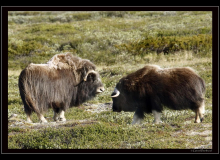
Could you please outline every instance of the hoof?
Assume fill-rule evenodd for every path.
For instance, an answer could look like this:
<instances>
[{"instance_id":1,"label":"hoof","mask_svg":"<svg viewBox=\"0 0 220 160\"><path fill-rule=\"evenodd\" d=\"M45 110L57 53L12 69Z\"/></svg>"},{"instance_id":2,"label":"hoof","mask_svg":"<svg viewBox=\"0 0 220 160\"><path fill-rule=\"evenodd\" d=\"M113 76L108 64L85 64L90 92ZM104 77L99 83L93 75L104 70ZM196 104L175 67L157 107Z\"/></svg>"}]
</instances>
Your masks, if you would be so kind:
<instances>
[{"instance_id":1,"label":"hoof","mask_svg":"<svg viewBox=\"0 0 220 160\"><path fill-rule=\"evenodd\" d=\"M66 118L59 118L60 123L61 122L65 122L66 120Z\"/></svg>"},{"instance_id":2,"label":"hoof","mask_svg":"<svg viewBox=\"0 0 220 160\"><path fill-rule=\"evenodd\" d=\"M194 123L200 123L200 121L194 121Z\"/></svg>"},{"instance_id":3,"label":"hoof","mask_svg":"<svg viewBox=\"0 0 220 160\"><path fill-rule=\"evenodd\" d=\"M34 123L30 120L25 121L28 123Z\"/></svg>"},{"instance_id":4,"label":"hoof","mask_svg":"<svg viewBox=\"0 0 220 160\"><path fill-rule=\"evenodd\" d=\"M33 123L29 115L27 117L27 121L25 122L29 123Z\"/></svg>"},{"instance_id":5,"label":"hoof","mask_svg":"<svg viewBox=\"0 0 220 160\"><path fill-rule=\"evenodd\" d=\"M57 122L59 121L59 118L54 118L54 121Z\"/></svg>"},{"instance_id":6,"label":"hoof","mask_svg":"<svg viewBox=\"0 0 220 160\"><path fill-rule=\"evenodd\" d=\"M47 120L40 120L40 123L48 123Z\"/></svg>"},{"instance_id":7,"label":"hoof","mask_svg":"<svg viewBox=\"0 0 220 160\"><path fill-rule=\"evenodd\" d=\"M204 119L204 116L203 118L200 118L201 123Z\"/></svg>"}]
</instances>

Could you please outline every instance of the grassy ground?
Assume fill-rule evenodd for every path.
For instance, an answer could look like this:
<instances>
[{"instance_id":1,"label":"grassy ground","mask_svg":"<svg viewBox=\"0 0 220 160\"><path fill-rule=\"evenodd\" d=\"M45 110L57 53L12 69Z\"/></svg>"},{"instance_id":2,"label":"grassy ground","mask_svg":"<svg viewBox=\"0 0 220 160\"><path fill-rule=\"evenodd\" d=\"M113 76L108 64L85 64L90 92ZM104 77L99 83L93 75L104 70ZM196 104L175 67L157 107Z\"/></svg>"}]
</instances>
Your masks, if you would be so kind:
<instances>
[{"instance_id":1,"label":"grassy ground","mask_svg":"<svg viewBox=\"0 0 220 160\"><path fill-rule=\"evenodd\" d=\"M211 35L211 12L149 12L38 12L9 12L9 38L8 101L8 118L13 114L17 114L16 119L9 119L8 142L8 148L13 149L23 148L24 149L45 149L54 148L71 149L92 148L99 149L106 148L110 149L115 148L122 148L127 149L131 148L160 149L212 148L212 54L211 50L202 51L196 52L192 49L179 51L171 54L165 55L161 54L157 55L155 51L149 52L141 55L132 53L131 50L120 49L119 45L124 44L129 44L144 39L146 33L152 36L157 37L159 33L163 32L165 36L169 37L171 32L176 34L176 38L184 36L196 36L199 34ZM154 64L159 65L164 68L171 67L184 67L188 66L194 68L201 77L205 80L207 88L205 98L206 111L204 123L198 124L194 124L194 113L190 110L176 111L165 109L161 118L164 123L157 125L153 124L153 114L147 114L142 125L131 125L132 118L134 113L130 112L115 113L110 110L105 111L91 112L88 110L94 105L100 106L103 104L112 102L110 95L119 79L124 76L142 67L147 64ZM89 59L96 64L106 90L95 98L77 108L71 108L66 113L67 123L54 123L52 120L53 112L49 111L45 116L49 123L48 125L38 124L37 114L33 114L32 119L35 124L30 124L25 122L26 118L23 107L18 88L18 77L22 69L30 62L39 63L44 63L50 59L52 55L65 51L69 51L83 58Z\"/></svg>"}]
</instances>

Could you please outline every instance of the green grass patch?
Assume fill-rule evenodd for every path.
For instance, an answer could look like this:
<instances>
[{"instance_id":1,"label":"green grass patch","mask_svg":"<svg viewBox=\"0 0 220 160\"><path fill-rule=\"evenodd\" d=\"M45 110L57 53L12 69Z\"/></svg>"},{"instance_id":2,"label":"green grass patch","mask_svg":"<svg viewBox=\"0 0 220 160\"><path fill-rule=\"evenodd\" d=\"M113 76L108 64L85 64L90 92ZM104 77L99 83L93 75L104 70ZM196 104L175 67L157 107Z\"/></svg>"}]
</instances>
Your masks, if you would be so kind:
<instances>
[{"instance_id":1,"label":"green grass patch","mask_svg":"<svg viewBox=\"0 0 220 160\"><path fill-rule=\"evenodd\" d=\"M129 149L174 149L194 148L203 145L209 145L211 134L198 135L200 134L190 135L191 131L201 133L205 131L211 131L212 127L212 31L212 13L204 11L112 11L74 12L70 11L66 12L62 11L10 11L8 14L8 118L13 114L17 114L19 119L26 120L26 117L20 96L18 86L18 78L21 71L30 63L45 63L54 55L63 52L70 52L82 58L91 60L95 64L100 75L105 88L105 92L99 94L93 99L87 102L90 106L83 106L70 108L65 114L67 121L66 123L48 127L23 123L9 122L8 148L13 149L116 149L124 148ZM162 114L161 118L164 123L158 125L152 124L154 118L152 114L146 114L142 125L131 125L134 112L122 112L118 113L110 111L98 112L93 113L86 110L94 104L106 103L113 102L110 96L118 81L124 76L141 68L147 64L156 64L163 68L176 67L192 67L205 80L206 86L205 103L206 107L205 118L203 124L194 124L195 113L191 110L175 111L165 108ZM53 125L53 109L44 114L49 123ZM166 55L159 53L158 49L166 46L168 51ZM33 113L31 118L35 124L39 121L36 114Z\"/></svg>"}]
</instances>

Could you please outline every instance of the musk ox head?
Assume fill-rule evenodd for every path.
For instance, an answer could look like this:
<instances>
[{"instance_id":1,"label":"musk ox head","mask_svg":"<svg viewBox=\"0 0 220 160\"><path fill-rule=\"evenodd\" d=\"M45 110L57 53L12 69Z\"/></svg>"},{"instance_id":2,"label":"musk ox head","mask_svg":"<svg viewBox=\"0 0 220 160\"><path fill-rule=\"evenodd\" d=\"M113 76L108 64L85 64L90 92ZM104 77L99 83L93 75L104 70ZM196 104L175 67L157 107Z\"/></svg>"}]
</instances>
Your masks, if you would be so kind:
<instances>
[{"instance_id":1,"label":"musk ox head","mask_svg":"<svg viewBox=\"0 0 220 160\"><path fill-rule=\"evenodd\" d=\"M122 106L124 105L120 105L122 101L123 103L125 99L124 98L121 93L121 96L120 93L120 92L115 86L115 88L112 94L111 95L113 101L112 110L115 112L120 112L122 110ZM119 94L120 96L119 98ZM119 101L120 99L120 103Z\"/></svg>"},{"instance_id":2,"label":"musk ox head","mask_svg":"<svg viewBox=\"0 0 220 160\"><path fill-rule=\"evenodd\" d=\"M93 70L88 71L83 77L83 80L78 84L81 89L82 86L84 89L86 85L87 87L87 93L90 95L94 95L100 93L104 91L104 87L101 81L99 73Z\"/></svg>"},{"instance_id":3,"label":"musk ox head","mask_svg":"<svg viewBox=\"0 0 220 160\"><path fill-rule=\"evenodd\" d=\"M120 80L117 84L112 94L111 95L113 101L113 105L112 107L113 111L120 112L121 110L126 111L135 111L138 107L143 106L144 106L145 100L148 97L144 96L146 95L146 90L147 86L144 85L147 83L144 83L143 79L147 79L143 76L150 75L155 71L160 70L162 69L159 66L155 65L148 65L122 78Z\"/></svg>"},{"instance_id":4,"label":"musk ox head","mask_svg":"<svg viewBox=\"0 0 220 160\"><path fill-rule=\"evenodd\" d=\"M97 71L92 70L88 72L87 73L84 77L82 81L77 85L78 90L76 100L74 105L77 106L95 97L95 95L100 93L104 91L105 90L100 78L100 77Z\"/></svg>"},{"instance_id":5,"label":"musk ox head","mask_svg":"<svg viewBox=\"0 0 220 160\"><path fill-rule=\"evenodd\" d=\"M125 111L131 112L136 110L136 106L134 100L134 98L132 98L132 95L128 93L123 93L126 92L122 89L121 82L122 84L121 80L116 86L112 94L111 95L113 102L112 108L114 112L118 112Z\"/></svg>"}]
</instances>

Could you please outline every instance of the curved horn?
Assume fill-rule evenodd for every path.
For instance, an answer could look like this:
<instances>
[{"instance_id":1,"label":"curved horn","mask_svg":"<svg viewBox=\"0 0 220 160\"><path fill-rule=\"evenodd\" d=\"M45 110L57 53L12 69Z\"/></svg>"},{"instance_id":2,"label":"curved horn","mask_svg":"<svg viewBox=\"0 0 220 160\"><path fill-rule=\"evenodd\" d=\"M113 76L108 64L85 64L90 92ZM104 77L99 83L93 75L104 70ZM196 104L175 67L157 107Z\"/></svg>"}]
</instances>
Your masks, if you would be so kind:
<instances>
[{"instance_id":1,"label":"curved horn","mask_svg":"<svg viewBox=\"0 0 220 160\"><path fill-rule=\"evenodd\" d=\"M87 76L91 73L97 74L97 72L93 70L89 70L91 71L88 71L84 78L84 82L85 81L87 80Z\"/></svg>"},{"instance_id":2,"label":"curved horn","mask_svg":"<svg viewBox=\"0 0 220 160\"><path fill-rule=\"evenodd\" d=\"M113 92L115 94L110 97L118 97L120 93L121 92L117 90L119 89L115 88Z\"/></svg>"}]
</instances>

